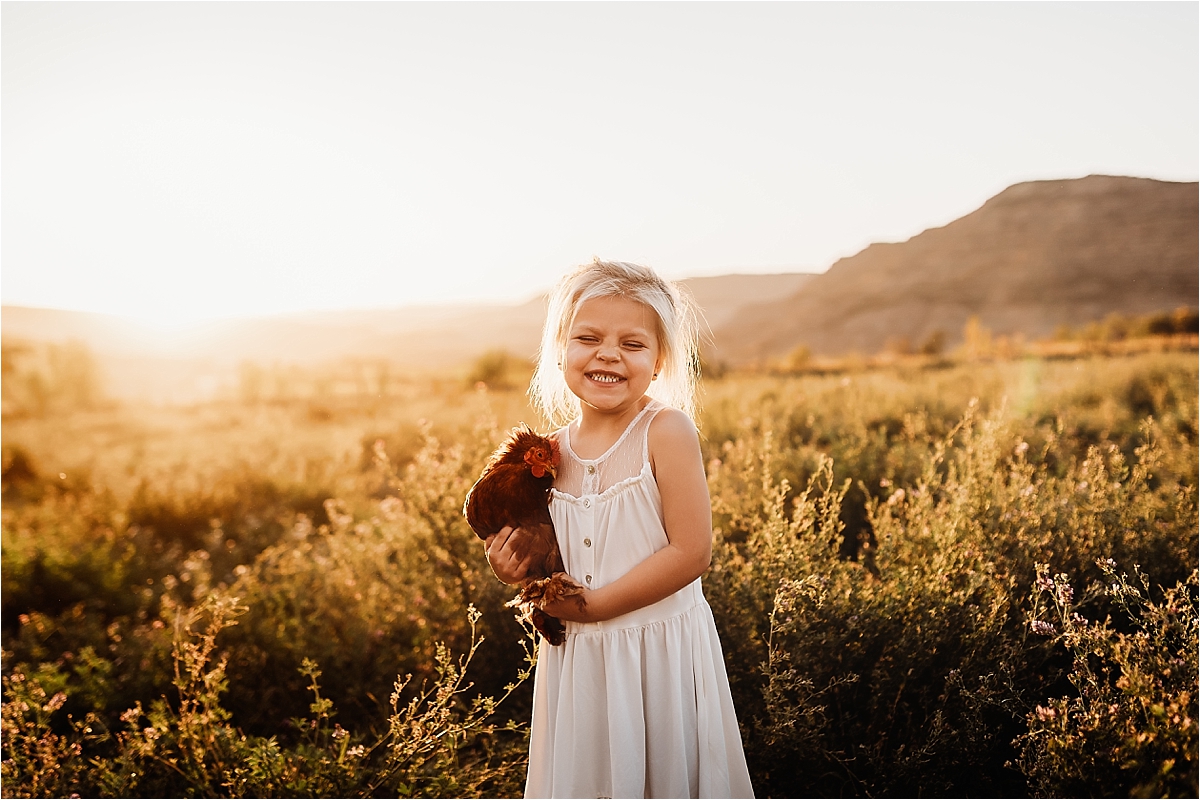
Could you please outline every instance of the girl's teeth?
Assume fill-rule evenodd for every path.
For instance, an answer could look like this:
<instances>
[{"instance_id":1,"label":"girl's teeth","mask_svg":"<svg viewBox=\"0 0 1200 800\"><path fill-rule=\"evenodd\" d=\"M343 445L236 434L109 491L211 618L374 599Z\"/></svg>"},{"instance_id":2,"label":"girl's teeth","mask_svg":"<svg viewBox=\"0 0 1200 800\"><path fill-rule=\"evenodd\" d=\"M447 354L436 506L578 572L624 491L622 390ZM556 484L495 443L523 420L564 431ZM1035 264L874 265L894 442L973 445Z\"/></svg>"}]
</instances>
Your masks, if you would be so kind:
<instances>
[{"instance_id":1,"label":"girl's teeth","mask_svg":"<svg viewBox=\"0 0 1200 800\"><path fill-rule=\"evenodd\" d=\"M593 379L601 382L610 383L614 383L619 381L620 379L614 376L601 375L597 374L592 376Z\"/></svg>"}]
</instances>

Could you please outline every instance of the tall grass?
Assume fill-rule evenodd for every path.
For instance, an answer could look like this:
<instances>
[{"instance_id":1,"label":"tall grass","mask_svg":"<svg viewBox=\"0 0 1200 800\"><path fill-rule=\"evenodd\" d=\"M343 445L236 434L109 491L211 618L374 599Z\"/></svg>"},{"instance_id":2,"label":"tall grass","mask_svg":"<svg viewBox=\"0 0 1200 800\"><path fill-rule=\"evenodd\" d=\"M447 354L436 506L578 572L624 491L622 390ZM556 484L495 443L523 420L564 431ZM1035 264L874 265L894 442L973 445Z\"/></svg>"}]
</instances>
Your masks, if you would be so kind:
<instances>
[{"instance_id":1,"label":"tall grass","mask_svg":"<svg viewBox=\"0 0 1200 800\"><path fill-rule=\"evenodd\" d=\"M718 622L755 787L761 796L1196 794L1197 363L1193 353L1050 362L1034 360L789 378L741 375L708 382L702 428L716 527L713 565L703 582ZM146 425L117 410L6 425L3 530L4 792L11 795L220 796L509 795L521 792L529 703L527 635L460 514L462 497L505 427L531 417L518 393L441 389L435 403L418 393L386 410L342 407L314 417L301 406L212 407L186 411L175 451L160 417L154 445L142 453L89 451L86 442L147 435ZM192 430L217 417L201 447Z\"/></svg>"}]
</instances>

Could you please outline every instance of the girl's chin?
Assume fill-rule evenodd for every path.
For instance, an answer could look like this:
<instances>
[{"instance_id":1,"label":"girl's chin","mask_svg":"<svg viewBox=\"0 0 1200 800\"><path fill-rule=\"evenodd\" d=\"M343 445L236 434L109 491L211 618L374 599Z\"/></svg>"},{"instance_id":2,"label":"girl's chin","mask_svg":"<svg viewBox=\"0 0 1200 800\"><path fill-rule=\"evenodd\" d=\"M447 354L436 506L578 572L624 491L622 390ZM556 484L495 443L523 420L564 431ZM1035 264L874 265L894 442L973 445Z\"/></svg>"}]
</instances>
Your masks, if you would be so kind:
<instances>
[{"instance_id":1,"label":"girl's chin","mask_svg":"<svg viewBox=\"0 0 1200 800\"><path fill-rule=\"evenodd\" d=\"M580 399L584 405L598 411L606 413L623 412L637 404L645 394L635 395L630 392L615 392L611 393L601 392L586 392L580 395Z\"/></svg>"}]
</instances>

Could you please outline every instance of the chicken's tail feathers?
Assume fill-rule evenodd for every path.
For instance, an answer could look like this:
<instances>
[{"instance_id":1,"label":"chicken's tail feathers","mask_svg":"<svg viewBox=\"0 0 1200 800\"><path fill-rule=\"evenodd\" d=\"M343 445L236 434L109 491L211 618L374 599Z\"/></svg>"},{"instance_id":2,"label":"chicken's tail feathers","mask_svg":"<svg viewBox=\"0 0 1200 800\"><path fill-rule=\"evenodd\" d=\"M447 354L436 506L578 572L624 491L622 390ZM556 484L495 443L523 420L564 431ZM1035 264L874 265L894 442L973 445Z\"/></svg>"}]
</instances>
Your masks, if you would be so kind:
<instances>
[{"instance_id":1,"label":"chicken's tail feathers","mask_svg":"<svg viewBox=\"0 0 1200 800\"><path fill-rule=\"evenodd\" d=\"M561 620L548 615L540 609L534 608L529 615L534 626L546 639L553 646L562 645L565 641L565 626Z\"/></svg>"}]
</instances>

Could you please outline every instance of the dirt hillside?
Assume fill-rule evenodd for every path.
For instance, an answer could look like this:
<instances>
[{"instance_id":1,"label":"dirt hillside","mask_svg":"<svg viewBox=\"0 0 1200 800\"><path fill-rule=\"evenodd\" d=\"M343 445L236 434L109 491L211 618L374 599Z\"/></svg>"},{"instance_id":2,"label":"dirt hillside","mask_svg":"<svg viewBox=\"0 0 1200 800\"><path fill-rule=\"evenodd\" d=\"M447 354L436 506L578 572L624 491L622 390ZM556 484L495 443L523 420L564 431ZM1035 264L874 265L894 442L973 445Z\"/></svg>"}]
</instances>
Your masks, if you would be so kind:
<instances>
[{"instance_id":1,"label":"dirt hillside","mask_svg":"<svg viewBox=\"0 0 1200 800\"><path fill-rule=\"evenodd\" d=\"M902 337L917 345L939 329L950 346L960 340L964 325L973 314L995 334L1049 335L1060 323L1075 326L1113 314L1143 314L1198 304L1198 185L1127 177L1091 176L1080 179L1029 182L1015 185L986 202L981 208L943 227L930 229L903 243L874 244L854 256L842 259L791 296L772 302L744 307L727 323L715 329L719 357L736 364L782 355L803 344L817 354L874 353Z\"/></svg>"}]
</instances>

